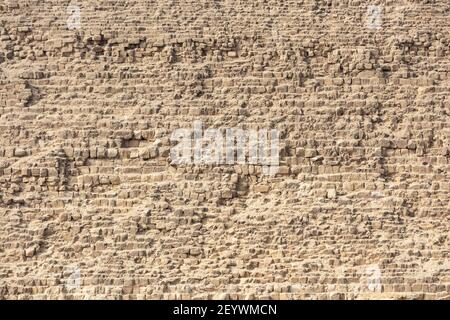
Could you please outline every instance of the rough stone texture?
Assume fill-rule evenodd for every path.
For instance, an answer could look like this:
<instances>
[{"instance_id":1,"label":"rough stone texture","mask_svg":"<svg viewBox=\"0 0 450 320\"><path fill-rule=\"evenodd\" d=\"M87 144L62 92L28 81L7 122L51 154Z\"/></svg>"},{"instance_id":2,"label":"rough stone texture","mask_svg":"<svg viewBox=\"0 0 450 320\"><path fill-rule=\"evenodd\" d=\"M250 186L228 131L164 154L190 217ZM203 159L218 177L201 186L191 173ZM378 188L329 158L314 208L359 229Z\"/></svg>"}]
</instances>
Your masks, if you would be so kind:
<instances>
[{"instance_id":1,"label":"rough stone texture","mask_svg":"<svg viewBox=\"0 0 450 320\"><path fill-rule=\"evenodd\" d=\"M449 148L450 134L450 4L448 0L337 1L327 0L283 0L83 1L0 1L0 299L71 299L94 298L120 299L217 298L244 299L328 299L391 298L444 299L450 296ZM281 169L277 177L262 176L260 166L171 166L169 134L178 127L190 128L196 119L211 127L276 128L281 132ZM381 29L367 27L367 5L381 5ZM81 6L81 28L68 30L68 4ZM380 290L366 285L367 267L376 266L381 273ZM81 276L74 280L74 269Z\"/></svg>"}]
</instances>

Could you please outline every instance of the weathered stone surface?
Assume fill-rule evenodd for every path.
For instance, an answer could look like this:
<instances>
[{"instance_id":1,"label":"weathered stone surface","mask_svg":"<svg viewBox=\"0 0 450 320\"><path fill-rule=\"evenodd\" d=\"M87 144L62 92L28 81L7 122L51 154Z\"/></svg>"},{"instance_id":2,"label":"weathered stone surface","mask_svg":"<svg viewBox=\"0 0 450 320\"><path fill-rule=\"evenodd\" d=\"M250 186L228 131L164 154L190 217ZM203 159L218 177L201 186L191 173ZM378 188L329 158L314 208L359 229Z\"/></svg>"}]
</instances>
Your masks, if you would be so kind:
<instances>
[{"instance_id":1,"label":"weathered stone surface","mask_svg":"<svg viewBox=\"0 0 450 320\"><path fill-rule=\"evenodd\" d=\"M67 9L68 1L23 1L0 2L0 299L60 298L187 299L340 299L405 298L438 299L450 296L450 169L450 33L447 0L374 1L380 8L380 21L367 22L369 1L251 1L237 0L215 1L81 1L79 22ZM263 176L260 164L207 165L174 165L170 163L171 133L177 128L189 128L199 119L207 126L251 129L276 128L280 133L280 166L276 176Z\"/></svg>"}]
</instances>

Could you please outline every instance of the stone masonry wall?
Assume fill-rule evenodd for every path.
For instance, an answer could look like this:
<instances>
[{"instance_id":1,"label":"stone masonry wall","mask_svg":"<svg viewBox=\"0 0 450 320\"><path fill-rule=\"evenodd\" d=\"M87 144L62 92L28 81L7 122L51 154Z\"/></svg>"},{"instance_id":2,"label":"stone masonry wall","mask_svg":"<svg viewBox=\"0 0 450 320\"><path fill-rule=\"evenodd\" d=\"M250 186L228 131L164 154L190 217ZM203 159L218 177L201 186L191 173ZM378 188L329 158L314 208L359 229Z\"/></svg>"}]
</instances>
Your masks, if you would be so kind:
<instances>
[{"instance_id":1,"label":"stone masonry wall","mask_svg":"<svg viewBox=\"0 0 450 320\"><path fill-rule=\"evenodd\" d=\"M69 1L65 0L0 1L0 299L332 299L444 299L450 297L450 4L449 0L152 0ZM276 176L263 175L259 165L172 165L170 133L179 128L191 128L195 120L210 128L277 129L280 134L280 167ZM74 20L69 6L79 8L79 21Z\"/></svg>"}]
</instances>

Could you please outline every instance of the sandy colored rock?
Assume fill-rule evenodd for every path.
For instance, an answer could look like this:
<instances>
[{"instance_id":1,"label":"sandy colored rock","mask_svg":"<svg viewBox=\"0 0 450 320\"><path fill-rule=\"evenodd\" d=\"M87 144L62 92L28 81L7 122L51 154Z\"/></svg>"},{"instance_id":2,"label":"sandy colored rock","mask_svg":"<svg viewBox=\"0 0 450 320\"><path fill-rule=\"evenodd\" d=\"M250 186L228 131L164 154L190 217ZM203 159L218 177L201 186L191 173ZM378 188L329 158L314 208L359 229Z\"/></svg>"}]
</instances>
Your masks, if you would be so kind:
<instances>
[{"instance_id":1,"label":"sandy colored rock","mask_svg":"<svg viewBox=\"0 0 450 320\"><path fill-rule=\"evenodd\" d=\"M245 0L207 1L80 1L80 7L67 10L68 1L23 1L0 2L0 299L174 299L450 299L450 97L450 4L448 0L356 1L253 1ZM208 128L275 129L280 133L278 174L267 176L259 163L239 164L175 165L170 161L171 133L180 128L191 128L196 120Z\"/></svg>"}]
</instances>

